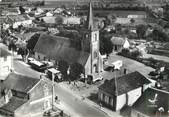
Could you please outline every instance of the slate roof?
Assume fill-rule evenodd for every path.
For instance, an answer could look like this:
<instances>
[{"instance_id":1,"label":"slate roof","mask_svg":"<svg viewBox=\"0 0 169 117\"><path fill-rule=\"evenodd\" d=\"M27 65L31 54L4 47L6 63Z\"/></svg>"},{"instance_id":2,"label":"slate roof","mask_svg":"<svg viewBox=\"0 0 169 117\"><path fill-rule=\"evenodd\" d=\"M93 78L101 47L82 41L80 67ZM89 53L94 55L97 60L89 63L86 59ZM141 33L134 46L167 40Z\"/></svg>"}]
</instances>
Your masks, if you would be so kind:
<instances>
[{"instance_id":1,"label":"slate roof","mask_svg":"<svg viewBox=\"0 0 169 117\"><path fill-rule=\"evenodd\" d=\"M62 37L58 36L54 36L46 34L41 34L41 35L36 45L35 46L34 51L40 53L44 54L45 55L49 58L56 60L64 60L68 62L69 63L74 63L76 62L84 66L86 63L89 57L89 53L87 52L82 51L78 50L75 48L71 46L71 43L69 38Z\"/></svg>"},{"instance_id":2,"label":"slate roof","mask_svg":"<svg viewBox=\"0 0 169 117\"><path fill-rule=\"evenodd\" d=\"M131 73L130 73L117 78L116 79L116 86L115 84L115 80L114 78L110 80L105 80L104 85L103 83L100 87L99 85L99 89L100 89L112 95L116 95L116 96L126 93L130 91L138 88L144 86L142 85L151 83L147 78L140 73L136 71Z\"/></svg>"},{"instance_id":3,"label":"slate roof","mask_svg":"<svg viewBox=\"0 0 169 117\"><path fill-rule=\"evenodd\" d=\"M0 108L0 113L3 113L1 114L6 113L13 114L15 110L16 110L25 103L28 101L17 97L15 97L13 96L9 101L9 102L1 107Z\"/></svg>"},{"instance_id":4,"label":"slate roof","mask_svg":"<svg viewBox=\"0 0 169 117\"><path fill-rule=\"evenodd\" d=\"M11 54L7 51L0 47L0 57L4 57L11 56Z\"/></svg>"},{"instance_id":5,"label":"slate roof","mask_svg":"<svg viewBox=\"0 0 169 117\"><path fill-rule=\"evenodd\" d=\"M11 89L17 91L26 93L30 91L30 90L41 80L37 79L31 77L25 76L19 74L13 73L12 73L8 75L5 81L3 81L3 86L1 87Z\"/></svg>"},{"instance_id":6,"label":"slate roof","mask_svg":"<svg viewBox=\"0 0 169 117\"><path fill-rule=\"evenodd\" d=\"M161 106L164 110L165 111L160 114L162 114L161 117L169 117L169 112L168 114L169 108L169 93L167 92L162 91L154 88L150 88L146 90L143 94L136 102L133 106L132 108L135 110L140 112L141 113L150 117L155 117L156 115L156 113ZM157 95L157 99L154 104L150 102L150 100L154 100L155 95Z\"/></svg>"}]
</instances>

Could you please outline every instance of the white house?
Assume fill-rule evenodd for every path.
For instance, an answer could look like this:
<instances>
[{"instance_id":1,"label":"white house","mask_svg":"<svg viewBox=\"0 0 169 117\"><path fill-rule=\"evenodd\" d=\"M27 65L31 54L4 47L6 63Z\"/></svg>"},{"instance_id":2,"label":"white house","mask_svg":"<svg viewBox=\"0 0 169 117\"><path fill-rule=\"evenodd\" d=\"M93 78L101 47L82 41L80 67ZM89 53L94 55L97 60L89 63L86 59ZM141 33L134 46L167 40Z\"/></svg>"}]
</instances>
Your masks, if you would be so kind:
<instances>
[{"instance_id":1,"label":"white house","mask_svg":"<svg viewBox=\"0 0 169 117\"><path fill-rule=\"evenodd\" d=\"M100 86L99 87L98 97L99 101L105 105L113 110L117 111L122 109L123 107L127 105L128 106L132 106L139 98L142 94L151 84L150 80L149 80L141 74L139 72L135 71L135 72L130 73L117 78L116 79L114 78L110 80L105 80L104 84L103 84Z\"/></svg>"},{"instance_id":2,"label":"white house","mask_svg":"<svg viewBox=\"0 0 169 117\"><path fill-rule=\"evenodd\" d=\"M5 80L8 75L9 74L12 67L12 57L10 53L2 48L0 48L0 80Z\"/></svg>"}]
</instances>

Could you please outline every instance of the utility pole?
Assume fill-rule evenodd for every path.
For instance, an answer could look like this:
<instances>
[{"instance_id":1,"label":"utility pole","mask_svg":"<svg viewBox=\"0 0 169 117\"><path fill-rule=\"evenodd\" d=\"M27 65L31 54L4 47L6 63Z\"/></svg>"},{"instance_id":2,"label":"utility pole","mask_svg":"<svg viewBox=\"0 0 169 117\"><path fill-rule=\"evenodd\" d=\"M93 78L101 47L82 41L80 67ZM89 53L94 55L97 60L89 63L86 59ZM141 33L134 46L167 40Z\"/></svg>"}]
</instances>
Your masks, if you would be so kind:
<instances>
[{"instance_id":1,"label":"utility pole","mask_svg":"<svg viewBox=\"0 0 169 117\"><path fill-rule=\"evenodd\" d=\"M52 110L54 110L54 106L55 98L55 93L54 82L55 76L53 72L52 75Z\"/></svg>"},{"instance_id":2,"label":"utility pole","mask_svg":"<svg viewBox=\"0 0 169 117\"><path fill-rule=\"evenodd\" d=\"M118 95L117 87L117 83L116 72L115 73L115 94Z\"/></svg>"}]
</instances>

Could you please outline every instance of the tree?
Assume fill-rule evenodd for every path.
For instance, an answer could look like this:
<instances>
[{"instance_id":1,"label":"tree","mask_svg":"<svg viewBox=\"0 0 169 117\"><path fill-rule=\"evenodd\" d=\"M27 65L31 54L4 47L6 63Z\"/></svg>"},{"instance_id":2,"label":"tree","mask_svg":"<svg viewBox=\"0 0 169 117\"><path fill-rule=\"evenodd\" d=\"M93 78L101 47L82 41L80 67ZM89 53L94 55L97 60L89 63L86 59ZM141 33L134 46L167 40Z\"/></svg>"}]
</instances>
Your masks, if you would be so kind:
<instances>
[{"instance_id":1,"label":"tree","mask_svg":"<svg viewBox=\"0 0 169 117\"><path fill-rule=\"evenodd\" d=\"M61 73L63 76L64 77L68 76L67 75L68 68L69 66L67 62L63 60L62 60L58 62L58 69Z\"/></svg>"},{"instance_id":2,"label":"tree","mask_svg":"<svg viewBox=\"0 0 169 117\"><path fill-rule=\"evenodd\" d=\"M113 46L111 40L112 34L107 33L109 32L104 31L102 32L100 32L100 50L101 54L110 54L112 52Z\"/></svg>"},{"instance_id":3,"label":"tree","mask_svg":"<svg viewBox=\"0 0 169 117\"><path fill-rule=\"evenodd\" d=\"M136 58L140 57L142 55L140 51L136 50L137 51L134 51L130 53L131 57Z\"/></svg>"},{"instance_id":4,"label":"tree","mask_svg":"<svg viewBox=\"0 0 169 117\"><path fill-rule=\"evenodd\" d=\"M71 80L78 80L76 79L80 78L81 73L83 73L83 66L81 64L77 63L73 63L70 67L70 76Z\"/></svg>"},{"instance_id":5,"label":"tree","mask_svg":"<svg viewBox=\"0 0 169 117\"><path fill-rule=\"evenodd\" d=\"M135 19L131 18L130 20L131 24L135 23Z\"/></svg>"},{"instance_id":6,"label":"tree","mask_svg":"<svg viewBox=\"0 0 169 117\"><path fill-rule=\"evenodd\" d=\"M121 24L117 24L115 27L116 33L120 33L122 30L122 25Z\"/></svg>"},{"instance_id":7,"label":"tree","mask_svg":"<svg viewBox=\"0 0 169 117\"><path fill-rule=\"evenodd\" d=\"M136 28L136 32L139 39L144 38L145 38L145 35L147 30L147 26L142 24L138 25Z\"/></svg>"},{"instance_id":8,"label":"tree","mask_svg":"<svg viewBox=\"0 0 169 117\"><path fill-rule=\"evenodd\" d=\"M107 15L105 18L105 23L104 21L105 25L105 26L112 25L115 20L116 20L116 16L111 14Z\"/></svg>"},{"instance_id":9,"label":"tree","mask_svg":"<svg viewBox=\"0 0 169 117\"><path fill-rule=\"evenodd\" d=\"M27 56L29 52L28 49L24 48L19 48L18 51L18 55L21 55L24 62L25 60L26 58L27 60L26 56L26 54Z\"/></svg>"},{"instance_id":10,"label":"tree","mask_svg":"<svg viewBox=\"0 0 169 117\"><path fill-rule=\"evenodd\" d=\"M56 24L60 25L63 24L63 17L61 16L57 16L55 19Z\"/></svg>"},{"instance_id":11,"label":"tree","mask_svg":"<svg viewBox=\"0 0 169 117\"><path fill-rule=\"evenodd\" d=\"M169 41L169 36L163 31L164 30L158 27L156 27L153 31L151 37L152 35L152 37L154 41L159 41L164 42Z\"/></svg>"},{"instance_id":12,"label":"tree","mask_svg":"<svg viewBox=\"0 0 169 117\"><path fill-rule=\"evenodd\" d=\"M129 49L124 48L121 50L121 54L125 56L128 56L130 52Z\"/></svg>"},{"instance_id":13,"label":"tree","mask_svg":"<svg viewBox=\"0 0 169 117\"><path fill-rule=\"evenodd\" d=\"M28 50L33 51L34 48L40 36L40 35L41 34L37 33L31 37L27 42L27 49L30 49Z\"/></svg>"},{"instance_id":14,"label":"tree","mask_svg":"<svg viewBox=\"0 0 169 117\"><path fill-rule=\"evenodd\" d=\"M16 51L17 48L14 42L12 41L14 40L10 41L8 48L9 50Z\"/></svg>"},{"instance_id":15,"label":"tree","mask_svg":"<svg viewBox=\"0 0 169 117\"><path fill-rule=\"evenodd\" d=\"M21 6L19 6L19 10L21 14L24 14L25 13L25 9Z\"/></svg>"}]
</instances>

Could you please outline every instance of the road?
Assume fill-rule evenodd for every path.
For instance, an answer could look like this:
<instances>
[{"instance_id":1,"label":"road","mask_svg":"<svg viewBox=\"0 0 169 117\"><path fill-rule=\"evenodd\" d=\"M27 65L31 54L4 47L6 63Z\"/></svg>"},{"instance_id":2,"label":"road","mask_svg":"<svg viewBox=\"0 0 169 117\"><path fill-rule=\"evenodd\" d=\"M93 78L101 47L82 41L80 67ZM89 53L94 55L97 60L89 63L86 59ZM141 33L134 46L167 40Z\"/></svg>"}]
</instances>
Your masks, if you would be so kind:
<instances>
[{"instance_id":1,"label":"road","mask_svg":"<svg viewBox=\"0 0 169 117\"><path fill-rule=\"evenodd\" d=\"M74 117L108 117L108 115L104 113L104 112L99 109L98 109L91 105L86 103L81 100L77 99L77 97L72 94L68 91L58 85L57 84L55 88L56 94L59 98L66 106L65 110L66 109ZM35 78L40 78L40 75L41 73L34 70L30 68L30 66L24 63L21 59L21 57L15 54L14 57L13 63L14 71L21 74L29 76ZM4 46L2 47L6 49L8 48L0 43L0 46Z\"/></svg>"},{"instance_id":2,"label":"road","mask_svg":"<svg viewBox=\"0 0 169 117\"><path fill-rule=\"evenodd\" d=\"M65 104L67 108L67 109L71 111L73 115L73 117L108 117L108 115L106 114L98 108L91 105L85 102L79 98L76 97L71 93L67 91L63 88L62 88L58 85L57 84L55 88L56 94L60 100L61 98L62 102L63 100Z\"/></svg>"}]
</instances>

